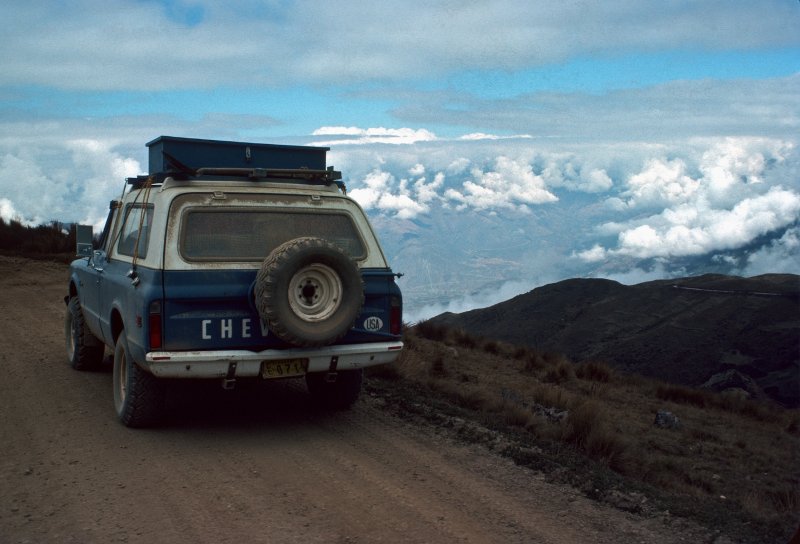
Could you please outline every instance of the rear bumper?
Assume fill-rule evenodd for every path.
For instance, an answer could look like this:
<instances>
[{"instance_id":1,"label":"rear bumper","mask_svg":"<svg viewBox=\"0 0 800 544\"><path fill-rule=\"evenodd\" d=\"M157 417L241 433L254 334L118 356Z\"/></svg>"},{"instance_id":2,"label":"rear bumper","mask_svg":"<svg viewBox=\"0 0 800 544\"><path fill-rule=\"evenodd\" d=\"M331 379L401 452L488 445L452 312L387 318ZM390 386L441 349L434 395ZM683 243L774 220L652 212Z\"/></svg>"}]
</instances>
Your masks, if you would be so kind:
<instances>
[{"instance_id":1,"label":"rear bumper","mask_svg":"<svg viewBox=\"0 0 800 544\"><path fill-rule=\"evenodd\" d=\"M337 370L359 369L393 362L398 358L403 346L402 341L377 343L327 346L322 348L297 348L256 352L244 350L191 351L170 352L160 351L147 353L144 365L154 376L165 378L208 378L253 377L260 375L261 363L265 361L308 358L308 373L328 372L335 357ZM235 363L234 376L230 376L231 363Z\"/></svg>"}]
</instances>

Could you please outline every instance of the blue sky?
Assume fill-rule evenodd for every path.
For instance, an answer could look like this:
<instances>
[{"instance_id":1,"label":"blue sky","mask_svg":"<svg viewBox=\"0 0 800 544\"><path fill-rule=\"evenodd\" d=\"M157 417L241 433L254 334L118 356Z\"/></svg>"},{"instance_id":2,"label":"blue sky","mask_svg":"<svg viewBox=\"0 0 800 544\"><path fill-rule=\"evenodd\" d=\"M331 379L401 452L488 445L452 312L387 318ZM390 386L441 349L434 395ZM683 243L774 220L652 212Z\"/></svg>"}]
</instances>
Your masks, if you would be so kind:
<instances>
[{"instance_id":1,"label":"blue sky","mask_svg":"<svg viewBox=\"0 0 800 544\"><path fill-rule=\"evenodd\" d=\"M728 272L799 271L800 152L800 3L795 0L660 2L634 0L539 2L517 0L421 2L248 0L240 2L124 0L31 3L12 0L1 5L0 68L0 216L34 223L51 220L100 222L108 201L119 193L123 177L147 171L144 143L162 135L331 146L330 161L344 171L348 185L388 239L387 244L401 265L416 267L427 263L404 242L413 231L435 244L440 232L421 231L443 214L488 221L523 234L517 243L554 247L547 258L533 250L524 258L497 241L498 261L476 260L474 251L465 247L450 259L463 269L497 261L488 280L467 282L472 293L491 285L539 282L574 275L602 275L632 280L703 270L685 265L688 258L708 263L730 263ZM533 240L532 234L569 217L575 223L569 235ZM423 287L409 280L409 289L428 297ZM539 261L558 271L544 275Z\"/></svg>"}]
</instances>

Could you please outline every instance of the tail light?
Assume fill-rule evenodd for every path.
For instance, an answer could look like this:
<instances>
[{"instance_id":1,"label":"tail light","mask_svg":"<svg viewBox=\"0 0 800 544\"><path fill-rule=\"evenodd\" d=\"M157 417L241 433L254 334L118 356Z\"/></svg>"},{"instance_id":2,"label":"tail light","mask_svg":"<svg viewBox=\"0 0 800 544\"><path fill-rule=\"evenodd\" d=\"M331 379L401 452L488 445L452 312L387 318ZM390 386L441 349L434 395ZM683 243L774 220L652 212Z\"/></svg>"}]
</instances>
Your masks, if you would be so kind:
<instances>
[{"instance_id":1,"label":"tail light","mask_svg":"<svg viewBox=\"0 0 800 544\"><path fill-rule=\"evenodd\" d=\"M390 304L390 333L393 335L400 335L402 328L402 303L400 297L391 297Z\"/></svg>"},{"instance_id":2,"label":"tail light","mask_svg":"<svg viewBox=\"0 0 800 544\"><path fill-rule=\"evenodd\" d=\"M150 350L160 349L162 346L162 306L160 301L154 301L150 304L148 317Z\"/></svg>"}]
</instances>

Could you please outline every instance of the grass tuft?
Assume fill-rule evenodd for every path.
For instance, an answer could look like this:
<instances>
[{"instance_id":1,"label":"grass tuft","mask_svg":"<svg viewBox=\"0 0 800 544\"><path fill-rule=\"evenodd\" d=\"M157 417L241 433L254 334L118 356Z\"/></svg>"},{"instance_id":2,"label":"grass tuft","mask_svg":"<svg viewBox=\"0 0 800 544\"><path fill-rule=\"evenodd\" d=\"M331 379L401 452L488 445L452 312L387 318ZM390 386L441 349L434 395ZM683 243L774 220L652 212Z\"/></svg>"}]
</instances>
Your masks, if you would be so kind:
<instances>
[{"instance_id":1,"label":"grass tuft","mask_svg":"<svg viewBox=\"0 0 800 544\"><path fill-rule=\"evenodd\" d=\"M565 360L560 360L555 366L548 369L542 379L547 383L563 384L572 380L575 378L575 371L572 364Z\"/></svg>"},{"instance_id":2,"label":"grass tuft","mask_svg":"<svg viewBox=\"0 0 800 544\"><path fill-rule=\"evenodd\" d=\"M781 410L773 406L736 395L720 394L679 385L664 384L658 386L656 390L656 397L662 400L689 405L704 409L714 408L764 422L780 422L783 418Z\"/></svg>"},{"instance_id":3,"label":"grass tuft","mask_svg":"<svg viewBox=\"0 0 800 544\"><path fill-rule=\"evenodd\" d=\"M578 378L583 380L604 383L610 382L612 378L613 372L607 364L592 361L581 364L575 369L575 373Z\"/></svg>"},{"instance_id":4,"label":"grass tuft","mask_svg":"<svg viewBox=\"0 0 800 544\"><path fill-rule=\"evenodd\" d=\"M601 404L591 401L586 401L578 404L571 409L565 421L564 434L564 439L573 444L592 458L609 462L613 459L623 456L628 447L625 441L609 427Z\"/></svg>"},{"instance_id":5,"label":"grass tuft","mask_svg":"<svg viewBox=\"0 0 800 544\"><path fill-rule=\"evenodd\" d=\"M523 372L531 374L543 369L547 366L547 363L540 352L534 351L528 354L524 361Z\"/></svg>"},{"instance_id":6,"label":"grass tuft","mask_svg":"<svg viewBox=\"0 0 800 544\"><path fill-rule=\"evenodd\" d=\"M452 337L454 344L461 348L468 349L476 349L479 345L479 339L462 329L456 329L452 331Z\"/></svg>"},{"instance_id":7,"label":"grass tuft","mask_svg":"<svg viewBox=\"0 0 800 544\"><path fill-rule=\"evenodd\" d=\"M499 342L492 340L488 340L483 343L482 349L487 353L494 355L501 355L503 350Z\"/></svg>"},{"instance_id":8,"label":"grass tuft","mask_svg":"<svg viewBox=\"0 0 800 544\"><path fill-rule=\"evenodd\" d=\"M429 320L423 320L416 324L414 328L415 332L421 336L430 340L437 341L444 341L448 332L448 327L434 323Z\"/></svg>"},{"instance_id":9,"label":"grass tuft","mask_svg":"<svg viewBox=\"0 0 800 544\"><path fill-rule=\"evenodd\" d=\"M445 355L440 351L437 352L432 361L430 368L430 376L437 378L441 378L446 377L449 373L445 361Z\"/></svg>"}]
</instances>

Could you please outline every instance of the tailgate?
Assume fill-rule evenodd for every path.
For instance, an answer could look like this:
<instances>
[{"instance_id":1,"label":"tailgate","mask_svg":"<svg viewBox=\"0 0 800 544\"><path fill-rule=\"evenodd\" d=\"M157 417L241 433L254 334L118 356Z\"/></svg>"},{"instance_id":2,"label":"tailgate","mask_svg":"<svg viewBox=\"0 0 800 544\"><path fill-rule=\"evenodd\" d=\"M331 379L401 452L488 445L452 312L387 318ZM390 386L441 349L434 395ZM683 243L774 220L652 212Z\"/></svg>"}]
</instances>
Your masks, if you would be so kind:
<instances>
[{"instance_id":1,"label":"tailgate","mask_svg":"<svg viewBox=\"0 0 800 544\"><path fill-rule=\"evenodd\" d=\"M262 323L255 306L253 291L257 270L202 269L204 270L164 271L163 349L168 351L246 349L255 351L288 347L286 343L274 336ZM400 292L390 269L363 269L362 274L364 290L364 305L352 328L337 344L377 342L399 339L402 307Z\"/></svg>"}]
</instances>

